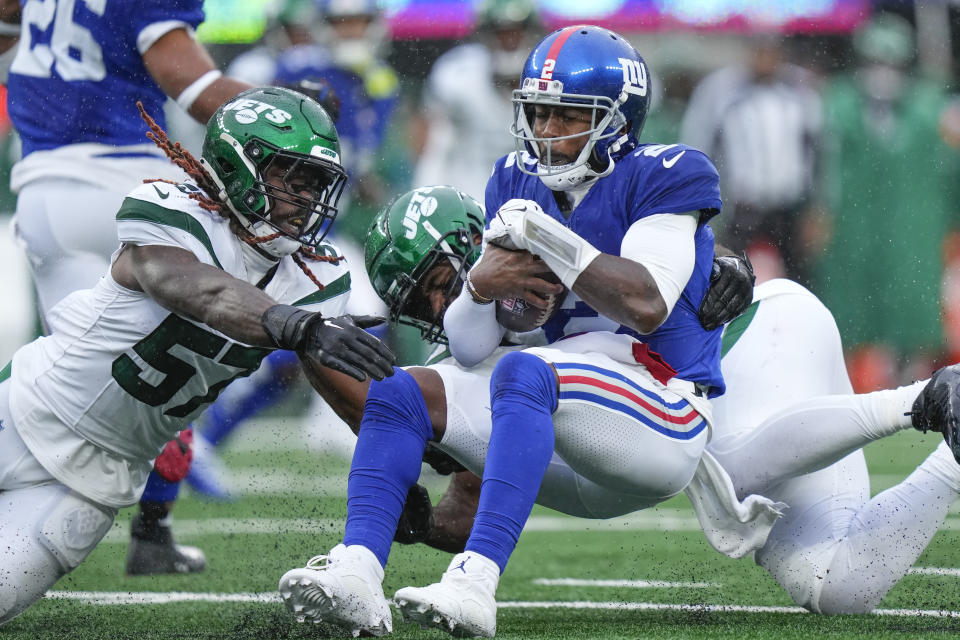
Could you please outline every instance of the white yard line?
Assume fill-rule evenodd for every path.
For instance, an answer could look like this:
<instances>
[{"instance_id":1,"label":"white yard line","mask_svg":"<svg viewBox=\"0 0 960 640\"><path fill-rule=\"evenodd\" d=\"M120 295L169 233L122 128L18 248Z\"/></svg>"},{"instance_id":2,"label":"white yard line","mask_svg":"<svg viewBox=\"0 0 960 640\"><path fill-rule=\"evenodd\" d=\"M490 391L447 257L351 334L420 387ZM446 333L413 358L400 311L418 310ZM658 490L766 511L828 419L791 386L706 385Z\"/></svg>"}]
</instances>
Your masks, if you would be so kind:
<instances>
[{"instance_id":1,"label":"white yard line","mask_svg":"<svg viewBox=\"0 0 960 640\"><path fill-rule=\"evenodd\" d=\"M71 600L91 605L131 605L164 604L183 602L233 603L268 603L281 602L279 594L275 592L253 593L214 593L192 592L113 592L91 591L48 591L44 596L52 599Z\"/></svg>"},{"instance_id":2,"label":"white yard line","mask_svg":"<svg viewBox=\"0 0 960 640\"><path fill-rule=\"evenodd\" d=\"M614 580L592 579L560 578L555 579L539 578L532 581L534 584L546 586L606 587L643 588L717 588L723 586L719 583L703 582L677 582L646 580Z\"/></svg>"},{"instance_id":3,"label":"white yard line","mask_svg":"<svg viewBox=\"0 0 960 640\"><path fill-rule=\"evenodd\" d=\"M228 469L225 485L241 496L294 496L337 497L346 495L347 479L346 473L333 475L311 474L286 471L278 469L268 469L261 467L236 467Z\"/></svg>"},{"instance_id":4,"label":"white yard line","mask_svg":"<svg viewBox=\"0 0 960 640\"><path fill-rule=\"evenodd\" d=\"M628 610L664 610L723 613L727 612L748 613L808 613L805 609L798 607L730 605L650 603L636 602L550 602L519 601L515 602L497 602L498 608L509 608L528 609L541 608ZM960 618L960 611L905 609L876 609L871 613L874 615L918 617Z\"/></svg>"},{"instance_id":5,"label":"white yard line","mask_svg":"<svg viewBox=\"0 0 960 640\"><path fill-rule=\"evenodd\" d=\"M163 604L179 602L236 603L256 603L265 604L280 603L280 597L274 592L252 593L130 592L116 592L50 591L45 596L53 599L72 600L94 605L118 605ZM595 609L632 611L636 610L679 611L725 613L807 613L804 609L796 607L727 605L648 603L644 602L526 601L504 601L497 603L499 608L524 609ZM954 611L903 609L877 609L872 614L890 616L919 617L960 618L960 612Z\"/></svg>"},{"instance_id":6,"label":"white yard line","mask_svg":"<svg viewBox=\"0 0 960 640\"><path fill-rule=\"evenodd\" d=\"M922 575L949 576L956 576L960 577L960 568L930 567L913 567L907 571L909 574Z\"/></svg>"}]
</instances>

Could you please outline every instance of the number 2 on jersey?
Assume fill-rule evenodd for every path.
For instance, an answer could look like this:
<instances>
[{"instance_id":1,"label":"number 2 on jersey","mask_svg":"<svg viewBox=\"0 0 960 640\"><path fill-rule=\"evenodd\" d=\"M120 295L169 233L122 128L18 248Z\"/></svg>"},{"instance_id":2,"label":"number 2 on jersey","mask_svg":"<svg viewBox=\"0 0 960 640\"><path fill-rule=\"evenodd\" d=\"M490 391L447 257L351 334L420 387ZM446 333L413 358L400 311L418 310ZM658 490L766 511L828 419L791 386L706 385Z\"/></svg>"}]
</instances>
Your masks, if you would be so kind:
<instances>
[{"instance_id":1,"label":"number 2 on jersey","mask_svg":"<svg viewBox=\"0 0 960 640\"><path fill-rule=\"evenodd\" d=\"M86 9L100 17L105 13L107 0L27 0L23 7L22 16L24 39L21 43L10 69L12 73L33 77L47 78L52 76L55 64L57 76L67 81L101 81L107 76L102 50L89 30L73 21L77 2L85 5Z\"/></svg>"}]
</instances>

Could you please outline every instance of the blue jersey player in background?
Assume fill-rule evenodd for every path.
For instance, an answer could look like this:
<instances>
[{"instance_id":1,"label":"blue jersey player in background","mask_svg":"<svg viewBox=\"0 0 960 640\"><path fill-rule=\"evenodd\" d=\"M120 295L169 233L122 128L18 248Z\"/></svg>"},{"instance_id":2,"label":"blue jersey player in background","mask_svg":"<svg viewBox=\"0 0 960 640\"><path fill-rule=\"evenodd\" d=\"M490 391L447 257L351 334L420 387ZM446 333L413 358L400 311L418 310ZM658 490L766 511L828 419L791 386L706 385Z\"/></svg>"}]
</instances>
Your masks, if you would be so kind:
<instances>
[{"instance_id":1,"label":"blue jersey player in background","mask_svg":"<svg viewBox=\"0 0 960 640\"><path fill-rule=\"evenodd\" d=\"M114 217L127 193L147 178L162 178L180 181L186 176L144 136L147 129L138 112L137 101L163 127L163 104L168 96L203 124L223 102L251 85L222 76L203 47L193 39L194 29L203 21L202 0L167 0L160 2L130 2L123 0L21 0L19 13L15 2L5 3L4 22L21 22L18 48L12 62L7 83L10 115L22 141L23 156L13 169L11 185L18 195L14 229L28 256L42 314L48 313L58 302L75 291L91 288L106 272L113 252L119 247ZM127 572L133 574L197 571L205 566L201 550L173 545L168 516L180 479L189 465L189 445L179 441L169 444L152 474L133 525Z\"/></svg>"},{"instance_id":2,"label":"blue jersey player in background","mask_svg":"<svg viewBox=\"0 0 960 640\"><path fill-rule=\"evenodd\" d=\"M449 371L414 369L370 385L348 484L348 514L343 541L319 562L286 573L278 587L288 606L300 619L321 620L379 635L390 630L389 610L381 586L391 542L408 489L416 481L424 448L431 440L466 466L483 474L478 510L464 552L456 555L438 584L400 589L393 598L407 619L460 636L494 636L496 628L495 589L534 503L551 459L557 455L585 480L627 495L636 509L655 505L687 488L692 500L716 505L730 479L705 450L712 424L709 398L724 392L719 366L720 329L706 330L696 317L710 281L715 245L707 222L721 207L717 172L703 153L681 145L639 145L637 141L649 105L649 71L637 51L619 35L598 27L581 25L552 32L532 50L513 100L517 111L513 132L520 148L497 162L486 191L487 219L483 255L467 274L462 291L445 312L444 327L452 355L464 366L493 367L488 388L464 388ZM496 320L495 301L521 297L538 308L567 289L560 311L543 326L547 346L494 353L506 331ZM459 420L437 420L438 410L489 394L491 432L481 434ZM768 528L779 513L771 502L760 497L756 523ZM411 224L428 226L429 206L411 212ZM730 555L750 552L746 545Z\"/></svg>"}]
</instances>

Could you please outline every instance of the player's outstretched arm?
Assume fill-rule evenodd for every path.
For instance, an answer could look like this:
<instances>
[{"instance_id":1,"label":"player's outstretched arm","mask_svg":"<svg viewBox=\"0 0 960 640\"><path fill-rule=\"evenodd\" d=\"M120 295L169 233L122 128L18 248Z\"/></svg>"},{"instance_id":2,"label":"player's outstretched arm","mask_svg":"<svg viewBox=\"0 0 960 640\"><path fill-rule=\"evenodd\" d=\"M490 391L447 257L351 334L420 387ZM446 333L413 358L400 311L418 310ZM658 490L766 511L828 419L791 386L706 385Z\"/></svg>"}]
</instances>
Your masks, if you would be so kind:
<instances>
[{"instance_id":1,"label":"player's outstretched arm","mask_svg":"<svg viewBox=\"0 0 960 640\"><path fill-rule=\"evenodd\" d=\"M462 471L454 474L444 495L436 506L432 505L428 492L425 488L415 484L408 493L395 536L394 541L404 544L412 544L421 543L449 553L457 553L463 551L473 525L479 502L481 479L469 471Z\"/></svg>"},{"instance_id":2,"label":"player's outstretched arm","mask_svg":"<svg viewBox=\"0 0 960 640\"><path fill-rule=\"evenodd\" d=\"M219 269L201 262L190 252L177 247L153 245L126 245L112 267L112 276L122 286L146 293L160 305L178 314L201 322L239 341L252 345L295 350L302 360L309 359L362 380L368 375L378 379L391 375L394 356L383 344L363 329L384 320L344 316L329 318L287 305L278 304L261 290Z\"/></svg>"},{"instance_id":3,"label":"player's outstretched arm","mask_svg":"<svg viewBox=\"0 0 960 640\"><path fill-rule=\"evenodd\" d=\"M200 123L205 124L216 110L229 99L252 86L248 83L221 75L207 51L191 35L185 28L171 30L161 37L143 53L143 61L149 73L165 93L174 99Z\"/></svg>"},{"instance_id":4,"label":"player's outstretched arm","mask_svg":"<svg viewBox=\"0 0 960 640\"><path fill-rule=\"evenodd\" d=\"M309 360L302 360L303 369L310 384L339 417L346 423L355 434L359 433L360 424L363 414L364 406L369 386L369 381L359 381L347 375Z\"/></svg>"},{"instance_id":5,"label":"player's outstretched arm","mask_svg":"<svg viewBox=\"0 0 960 640\"><path fill-rule=\"evenodd\" d=\"M262 315L276 303L270 296L248 283L234 277L220 269L200 262L191 252L177 247L153 245L139 246L127 244L110 270L117 283L129 289L144 292L165 308L185 317L201 322L237 340L250 345L268 347L275 346L261 324Z\"/></svg>"}]
</instances>

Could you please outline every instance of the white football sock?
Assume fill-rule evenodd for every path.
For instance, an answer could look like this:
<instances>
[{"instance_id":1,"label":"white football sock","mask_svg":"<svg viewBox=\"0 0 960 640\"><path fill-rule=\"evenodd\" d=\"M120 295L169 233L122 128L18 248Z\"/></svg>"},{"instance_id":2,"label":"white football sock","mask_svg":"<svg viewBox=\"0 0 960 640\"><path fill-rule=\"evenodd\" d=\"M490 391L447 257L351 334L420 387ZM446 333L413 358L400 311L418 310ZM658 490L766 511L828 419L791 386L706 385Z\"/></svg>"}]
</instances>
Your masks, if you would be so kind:
<instances>
[{"instance_id":1,"label":"white football sock","mask_svg":"<svg viewBox=\"0 0 960 640\"><path fill-rule=\"evenodd\" d=\"M825 396L801 402L772 416L755 429L719 437L708 445L708 449L730 474L738 495L741 499L750 494L763 494L765 489L786 479L824 468L871 442L912 426L909 414L915 399L928 381L924 380L905 387L866 394Z\"/></svg>"}]
</instances>

